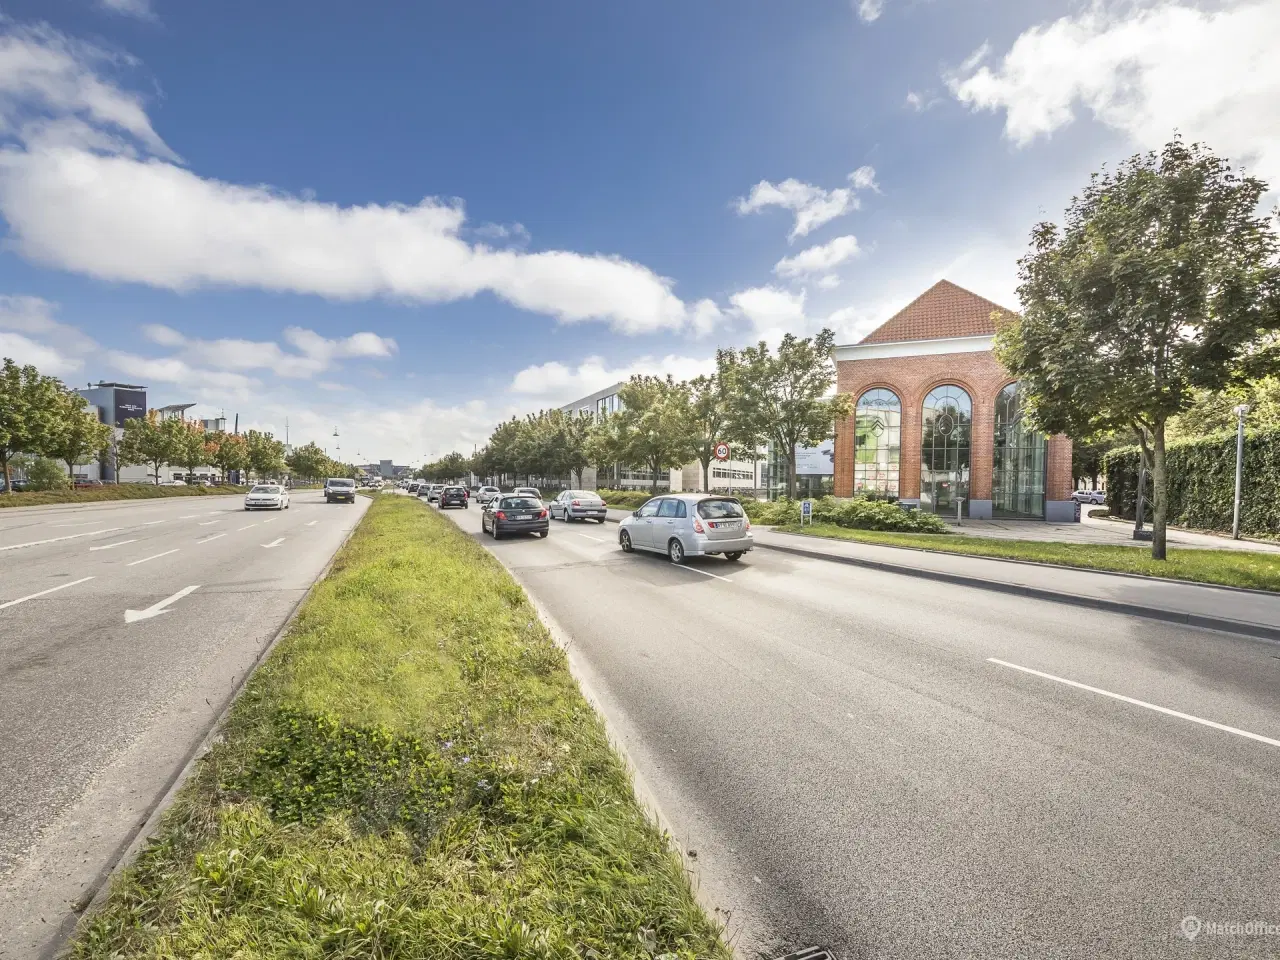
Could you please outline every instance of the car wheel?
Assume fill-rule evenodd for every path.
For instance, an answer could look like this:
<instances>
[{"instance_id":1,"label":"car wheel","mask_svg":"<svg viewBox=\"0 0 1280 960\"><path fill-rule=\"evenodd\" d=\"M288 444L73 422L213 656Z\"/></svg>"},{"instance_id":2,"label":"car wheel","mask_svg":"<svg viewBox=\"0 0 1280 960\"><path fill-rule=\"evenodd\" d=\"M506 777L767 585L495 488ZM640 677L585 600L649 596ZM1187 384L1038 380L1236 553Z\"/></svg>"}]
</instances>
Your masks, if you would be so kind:
<instances>
[{"instance_id":1,"label":"car wheel","mask_svg":"<svg viewBox=\"0 0 1280 960\"><path fill-rule=\"evenodd\" d=\"M621 530L619 537L620 546L623 551L628 553L633 552L634 548L629 534L627 530Z\"/></svg>"},{"instance_id":2,"label":"car wheel","mask_svg":"<svg viewBox=\"0 0 1280 960\"><path fill-rule=\"evenodd\" d=\"M548 529L543 531L539 531L537 535L540 538L547 538L549 533Z\"/></svg>"},{"instance_id":3,"label":"car wheel","mask_svg":"<svg viewBox=\"0 0 1280 960\"><path fill-rule=\"evenodd\" d=\"M742 556L742 552L730 552L725 554L725 559L729 561L738 561Z\"/></svg>"},{"instance_id":4,"label":"car wheel","mask_svg":"<svg viewBox=\"0 0 1280 960\"><path fill-rule=\"evenodd\" d=\"M667 553L670 561L674 564L680 565L684 563L685 553L682 543L678 538L673 537L669 542Z\"/></svg>"}]
</instances>

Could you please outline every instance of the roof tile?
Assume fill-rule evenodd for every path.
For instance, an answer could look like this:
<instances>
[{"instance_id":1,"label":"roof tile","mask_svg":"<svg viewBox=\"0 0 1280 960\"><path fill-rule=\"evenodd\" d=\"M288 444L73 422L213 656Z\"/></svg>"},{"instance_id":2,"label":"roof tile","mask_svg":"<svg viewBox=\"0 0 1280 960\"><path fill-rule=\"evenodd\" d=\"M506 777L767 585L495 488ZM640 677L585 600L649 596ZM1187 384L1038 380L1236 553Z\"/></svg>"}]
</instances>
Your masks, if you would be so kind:
<instances>
[{"instance_id":1,"label":"roof tile","mask_svg":"<svg viewBox=\"0 0 1280 960\"><path fill-rule=\"evenodd\" d=\"M946 280L941 280L860 341L864 344L941 339L955 337L993 335L997 330L992 317L992 312L1015 313Z\"/></svg>"}]
</instances>

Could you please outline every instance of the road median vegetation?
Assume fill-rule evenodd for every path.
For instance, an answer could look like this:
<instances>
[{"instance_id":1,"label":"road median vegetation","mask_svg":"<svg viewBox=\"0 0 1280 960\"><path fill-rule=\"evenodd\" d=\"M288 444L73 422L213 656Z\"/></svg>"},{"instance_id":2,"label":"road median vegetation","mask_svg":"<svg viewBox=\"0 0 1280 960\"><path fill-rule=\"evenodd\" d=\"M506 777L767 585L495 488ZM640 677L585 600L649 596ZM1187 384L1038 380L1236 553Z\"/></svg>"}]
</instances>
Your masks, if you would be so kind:
<instances>
[{"instance_id":1,"label":"road median vegetation","mask_svg":"<svg viewBox=\"0 0 1280 960\"><path fill-rule=\"evenodd\" d=\"M128 500L155 499L177 497L243 495L248 487L226 485L205 487L197 486L159 486L152 484L125 483L73 489L40 491L23 491L0 495L0 508Z\"/></svg>"},{"instance_id":2,"label":"road median vegetation","mask_svg":"<svg viewBox=\"0 0 1280 960\"><path fill-rule=\"evenodd\" d=\"M864 543L993 558L1021 560L1112 572L1118 572L1260 590L1280 591L1280 554L1239 550L1188 549L1170 548L1166 561L1154 561L1147 550L1135 547L1004 539L958 535L938 535L850 529L832 524L815 524L802 527L797 524L778 526L779 531L823 538L850 540Z\"/></svg>"},{"instance_id":3,"label":"road median vegetation","mask_svg":"<svg viewBox=\"0 0 1280 960\"><path fill-rule=\"evenodd\" d=\"M82 922L70 954L75 958L162 957L644 958L730 957L716 927L697 904L682 862L636 800L628 772L570 674L566 657L541 624L520 587L476 540L411 497L376 497L327 577L311 592L289 632L250 680L209 753L201 760L137 860L118 876L102 906Z\"/></svg>"}]
</instances>

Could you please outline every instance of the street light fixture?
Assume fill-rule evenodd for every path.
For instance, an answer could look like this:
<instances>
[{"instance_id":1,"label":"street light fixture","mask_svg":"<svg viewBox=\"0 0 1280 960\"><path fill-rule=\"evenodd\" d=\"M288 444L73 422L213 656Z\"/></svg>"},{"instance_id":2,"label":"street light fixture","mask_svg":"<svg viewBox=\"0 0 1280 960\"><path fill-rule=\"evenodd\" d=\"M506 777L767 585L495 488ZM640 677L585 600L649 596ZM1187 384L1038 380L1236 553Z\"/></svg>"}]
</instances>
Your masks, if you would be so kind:
<instances>
[{"instance_id":1,"label":"street light fixture","mask_svg":"<svg viewBox=\"0 0 1280 960\"><path fill-rule=\"evenodd\" d=\"M1238 420L1233 519L1233 539L1240 539L1240 516L1242 496L1242 480L1245 420L1252 407L1248 404L1241 404L1233 408Z\"/></svg>"}]
</instances>

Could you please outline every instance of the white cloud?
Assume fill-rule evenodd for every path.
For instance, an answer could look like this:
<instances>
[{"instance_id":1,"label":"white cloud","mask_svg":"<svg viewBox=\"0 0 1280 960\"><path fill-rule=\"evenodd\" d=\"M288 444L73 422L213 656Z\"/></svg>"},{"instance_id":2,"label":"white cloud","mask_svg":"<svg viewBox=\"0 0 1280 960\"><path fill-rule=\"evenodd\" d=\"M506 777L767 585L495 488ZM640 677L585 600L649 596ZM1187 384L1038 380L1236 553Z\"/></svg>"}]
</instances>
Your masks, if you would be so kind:
<instances>
[{"instance_id":1,"label":"white cloud","mask_svg":"<svg viewBox=\"0 0 1280 960\"><path fill-rule=\"evenodd\" d=\"M739 215L747 215L775 206L794 212L794 221L789 242L806 235L830 221L859 208L860 202L856 194L858 190L876 189L874 168L864 165L848 175L849 187L826 189L791 178L775 183L763 180L754 185L748 195L735 201L735 207Z\"/></svg>"},{"instance_id":2,"label":"white cloud","mask_svg":"<svg viewBox=\"0 0 1280 960\"><path fill-rule=\"evenodd\" d=\"M832 290L839 286L841 281L839 276L833 274L820 277L816 282L816 286L822 290Z\"/></svg>"},{"instance_id":3,"label":"white cloud","mask_svg":"<svg viewBox=\"0 0 1280 960\"><path fill-rule=\"evenodd\" d=\"M815 274L824 274L859 255L860 249L856 236L846 235L834 239L825 244L810 247L791 257L780 260L773 268L775 274L785 279L799 279Z\"/></svg>"},{"instance_id":4,"label":"white cloud","mask_svg":"<svg viewBox=\"0 0 1280 960\"><path fill-rule=\"evenodd\" d=\"M330 339L305 328L287 327L281 338L297 352L289 352L274 341L258 341L236 338L223 338L211 341L187 338L178 331L160 324L147 324L142 329L143 336L150 341L166 347L181 348L175 359L185 363L210 367L220 370L270 370L279 376L289 378L308 378L328 370L339 360L351 358L389 358L399 350L395 340L369 332L360 332L344 338Z\"/></svg>"},{"instance_id":5,"label":"white cloud","mask_svg":"<svg viewBox=\"0 0 1280 960\"><path fill-rule=\"evenodd\" d=\"M466 218L461 204L428 197L415 205L391 204L342 207L257 186L244 186L202 177L180 166L152 128L139 99L99 75L109 59L99 50L75 43L48 28L10 28L0 39L0 122L19 142L0 152L0 211L8 222L12 247L30 259L105 280L141 283L174 291L211 287L246 287L348 300L380 297L421 302L453 301L488 292L520 308L552 316L564 324L598 319L627 334L686 329L703 330L715 321L714 305L684 303L672 291L672 281L621 257L558 251L525 252L469 243L462 236Z\"/></svg>"},{"instance_id":6,"label":"white cloud","mask_svg":"<svg viewBox=\"0 0 1280 960\"><path fill-rule=\"evenodd\" d=\"M1005 137L1021 146L1072 123L1078 105L1143 148L1157 148L1177 130L1191 140L1202 140L1218 153L1248 166L1275 185L1280 179L1280 58L1280 4L1267 0L1229 1L1206 10L1187 2L1152 1L1112 6L1097 3L1082 13L1026 30L996 66L985 65L986 49L980 50L947 82L956 99L976 110L1005 110Z\"/></svg>"},{"instance_id":7,"label":"white cloud","mask_svg":"<svg viewBox=\"0 0 1280 960\"><path fill-rule=\"evenodd\" d=\"M146 324L141 329L143 336L151 342L164 346L174 347L181 346L186 342L186 338L179 332L162 324Z\"/></svg>"},{"instance_id":8,"label":"white cloud","mask_svg":"<svg viewBox=\"0 0 1280 960\"><path fill-rule=\"evenodd\" d=\"M805 313L806 293L802 291L795 293L772 286L765 286L748 289L734 293L730 298L735 314L748 322L753 339L776 343L787 331L802 336L811 325Z\"/></svg>"},{"instance_id":9,"label":"white cloud","mask_svg":"<svg viewBox=\"0 0 1280 960\"><path fill-rule=\"evenodd\" d=\"M864 22L873 22L881 16L883 9L883 0L854 0L858 15Z\"/></svg>"},{"instance_id":10,"label":"white cloud","mask_svg":"<svg viewBox=\"0 0 1280 960\"><path fill-rule=\"evenodd\" d=\"M56 305L35 296L0 296L0 356L7 356L22 364L32 364L48 375L63 377L83 369L85 357L97 350L97 344L75 327L58 322L54 317Z\"/></svg>"},{"instance_id":11,"label":"white cloud","mask_svg":"<svg viewBox=\"0 0 1280 960\"><path fill-rule=\"evenodd\" d=\"M601 357L588 357L576 365L569 365L556 361L526 367L516 374L509 387L511 393L551 406L563 405L638 374L663 375L670 374L678 380L684 380L714 370L714 359L668 355L661 357L646 357L618 366L611 366Z\"/></svg>"},{"instance_id":12,"label":"white cloud","mask_svg":"<svg viewBox=\"0 0 1280 960\"><path fill-rule=\"evenodd\" d=\"M135 17L151 21L155 16L150 0L99 0L99 5L104 9L111 12Z\"/></svg>"}]
</instances>

